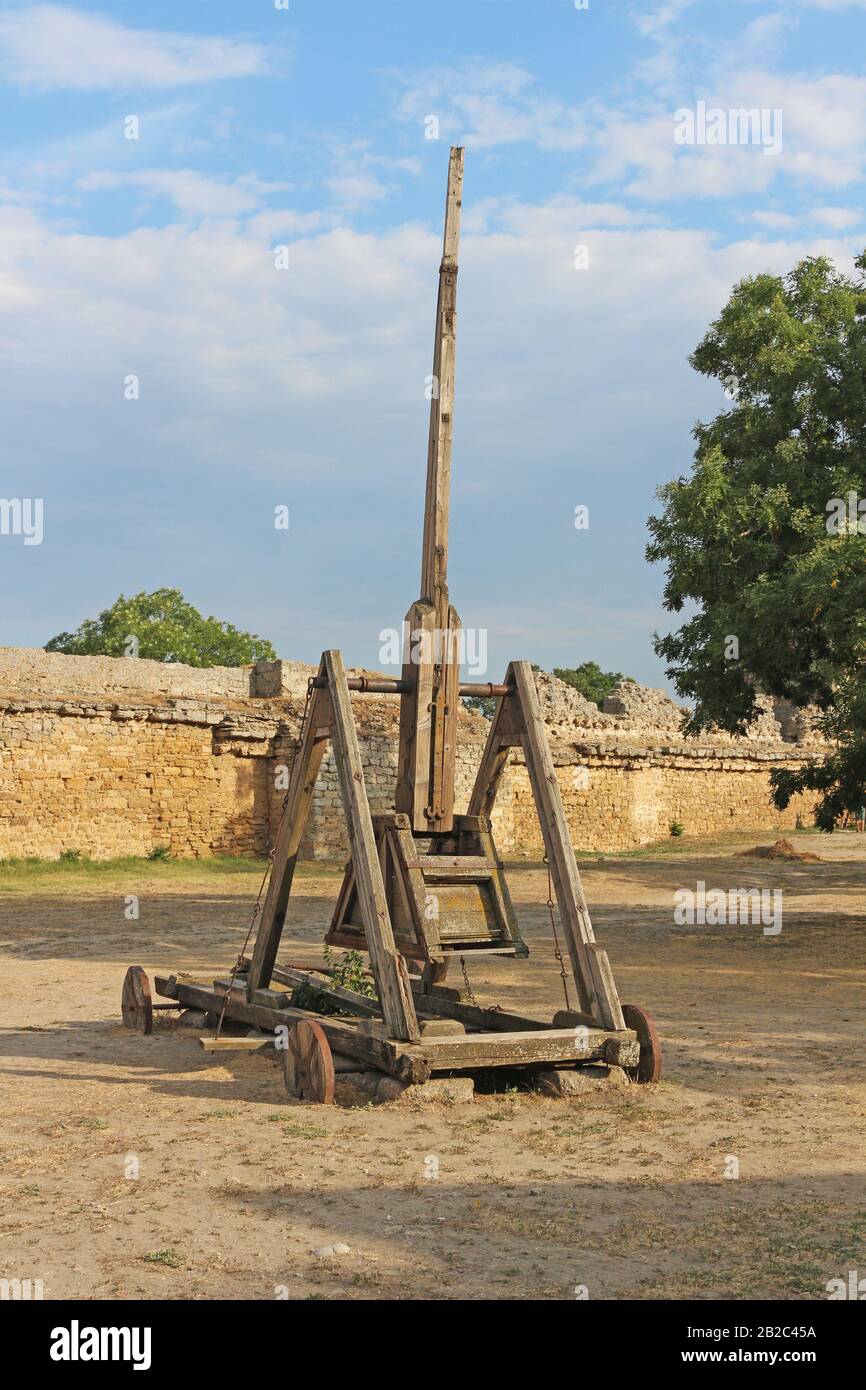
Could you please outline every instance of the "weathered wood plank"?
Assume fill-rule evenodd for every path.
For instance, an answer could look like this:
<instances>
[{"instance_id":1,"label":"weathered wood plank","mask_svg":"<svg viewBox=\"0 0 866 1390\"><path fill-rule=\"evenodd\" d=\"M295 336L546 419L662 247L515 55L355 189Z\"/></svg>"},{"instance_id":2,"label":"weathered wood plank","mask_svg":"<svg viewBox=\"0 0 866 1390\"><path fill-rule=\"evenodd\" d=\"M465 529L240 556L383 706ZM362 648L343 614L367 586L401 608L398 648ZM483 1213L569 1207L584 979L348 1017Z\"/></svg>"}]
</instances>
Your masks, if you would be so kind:
<instances>
[{"instance_id":1,"label":"weathered wood plank","mask_svg":"<svg viewBox=\"0 0 866 1390\"><path fill-rule=\"evenodd\" d=\"M492 877L493 867L483 858L476 856L454 856L433 855L419 857L419 862L426 883L445 883L458 880L485 882Z\"/></svg>"},{"instance_id":2,"label":"weathered wood plank","mask_svg":"<svg viewBox=\"0 0 866 1390\"><path fill-rule=\"evenodd\" d=\"M440 644L440 657L433 674L430 798L431 810L427 817L428 828L439 831L450 831L453 825L457 723L459 704L459 668L461 621L455 608L447 602L447 586L442 585L437 600L436 623Z\"/></svg>"},{"instance_id":3,"label":"weathered wood plank","mask_svg":"<svg viewBox=\"0 0 866 1390\"><path fill-rule=\"evenodd\" d=\"M508 703L518 709L523 728L525 757L568 947L582 1011L590 1013L603 1027L619 1031L625 1027L622 1012L611 971L590 948L594 943L592 926L572 846L556 772L540 712L536 687L530 664L521 660L510 665L507 682L516 686L515 698Z\"/></svg>"},{"instance_id":4,"label":"weathered wood plank","mask_svg":"<svg viewBox=\"0 0 866 1390\"><path fill-rule=\"evenodd\" d=\"M400 824L393 827L391 834L396 863L402 871L403 879L419 942L424 944L428 959L438 960L440 952L438 905L427 891L419 855L410 826Z\"/></svg>"},{"instance_id":5,"label":"weathered wood plank","mask_svg":"<svg viewBox=\"0 0 866 1390\"><path fill-rule=\"evenodd\" d=\"M397 781L395 796L395 810L407 815L413 829L420 831L428 827L426 813L430 804L430 771L432 726L433 670L432 653L435 633L436 615L435 605L423 599L412 604L404 621L404 656L402 677L410 688L400 696L400 708Z\"/></svg>"},{"instance_id":6,"label":"weathered wood plank","mask_svg":"<svg viewBox=\"0 0 866 1390\"><path fill-rule=\"evenodd\" d=\"M608 1041L614 1041L623 1044L631 1042L638 1048L636 1036L623 1030L624 1035L612 1040L610 1031L601 1029L561 1030L539 1028L520 1032L472 1033L457 1037L423 1039L417 1044L393 1043L398 1054L423 1057L432 1070L470 1070L490 1067L527 1065L544 1062L605 1060Z\"/></svg>"},{"instance_id":7,"label":"weathered wood plank","mask_svg":"<svg viewBox=\"0 0 866 1390\"><path fill-rule=\"evenodd\" d=\"M295 757L284 812L281 819L273 852L273 863L256 935L249 975L249 986L254 989L269 984L284 925L297 859L326 745L320 729L331 724L331 704L328 692L315 690L310 701Z\"/></svg>"},{"instance_id":8,"label":"weathered wood plank","mask_svg":"<svg viewBox=\"0 0 866 1390\"><path fill-rule=\"evenodd\" d=\"M358 1033L354 1023L290 1007L278 1008L244 1001L233 996L226 1007L226 1016L270 1031L296 1020L313 1017L321 1025L332 1048L341 1054L353 1057L410 1083L419 1084L429 1077L429 1068L422 1057L398 1054L395 1044ZM206 986L191 984L173 977L155 976L156 993L211 1013L220 1013L223 995Z\"/></svg>"},{"instance_id":9,"label":"weathered wood plank","mask_svg":"<svg viewBox=\"0 0 866 1390\"><path fill-rule=\"evenodd\" d=\"M421 981L413 982L417 1012L421 1014L453 1019L483 1031L520 1032L551 1029L553 1025L524 1016L496 1009L486 1009L466 1003L457 998L448 998L436 990L424 991ZM456 996L458 991L448 991Z\"/></svg>"},{"instance_id":10,"label":"weathered wood plank","mask_svg":"<svg viewBox=\"0 0 866 1390\"><path fill-rule=\"evenodd\" d=\"M498 701L478 770L468 809L470 815L489 819L492 815L497 793L509 756L509 748L513 741L523 742L521 732L516 726L516 715L513 698L500 697Z\"/></svg>"},{"instance_id":11,"label":"weathered wood plank","mask_svg":"<svg viewBox=\"0 0 866 1390\"><path fill-rule=\"evenodd\" d=\"M333 715L333 741L359 902L364 919L366 943L381 1009L391 1036L402 1039L416 1039L420 1036L405 961L396 949L366 791L362 764L342 659L339 651L331 650L323 654Z\"/></svg>"},{"instance_id":12,"label":"weathered wood plank","mask_svg":"<svg viewBox=\"0 0 866 1390\"><path fill-rule=\"evenodd\" d=\"M463 149L455 147L450 151L442 258L440 265L435 328L420 587L420 598L406 616L413 629L423 630L425 648L410 667L404 659L403 677L410 682L410 691L401 696L400 754L398 760L397 809L409 813L414 831L450 829L453 822L455 745L459 692L459 617L449 602L447 580L448 538L456 350L456 295L463 172Z\"/></svg>"},{"instance_id":13,"label":"weathered wood plank","mask_svg":"<svg viewBox=\"0 0 866 1390\"><path fill-rule=\"evenodd\" d=\"M442 255L437 302L433 368L434 390L431 400L420 595L436 604L437 595L447 583L448 533L452 431L456 354L456 291L463 176L463 149L455 146L450 152Z\"/></svg>"},{"instance_id":14,"label":"weathered wood plank","mask_svg":"<svg viewBox=\"0 0 866 1390\"><path fill-rule=\"evenodd\" d=\"M517 917L511 897L503 864L498 855L488 821L485 827L480 828L477 833L482 851L489 862L493 863L494 867L490 883L490 889L497 915L503 925L503 938L514 942L517 955L523 958L529 956L529 951L522 938Z\"/></svg>"}]
</instances>

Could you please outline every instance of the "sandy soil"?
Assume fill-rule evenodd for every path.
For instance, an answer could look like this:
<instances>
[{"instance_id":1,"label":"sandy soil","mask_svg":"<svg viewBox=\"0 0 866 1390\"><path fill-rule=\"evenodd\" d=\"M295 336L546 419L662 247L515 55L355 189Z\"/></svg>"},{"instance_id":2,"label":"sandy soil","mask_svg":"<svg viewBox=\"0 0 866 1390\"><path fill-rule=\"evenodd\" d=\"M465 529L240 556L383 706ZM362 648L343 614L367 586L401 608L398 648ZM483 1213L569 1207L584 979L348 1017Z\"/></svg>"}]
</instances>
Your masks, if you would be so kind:
<instances>
[{"instance_id":1,"label":"sandy soil","mask_svg":"<svg viewBox=\"0 0 866 1390\"><path fill-rule=\"evenodd\" d=\"M864 905L866 838L798 836L796 844L823 856L819 865L735 859L745 838L655 856L609 859L582 866L597 937L607 947L622 996L652 1011L666 1046L663 1083L566 1101L513 1090L453 1106L309 1107L287 1098L274 1059L263 1054L206 1055L190 1030L165 1025L146 1038L119 1026L120 985L127 965L224 973L243 941L255 888L252 874L217 881L204 870L184 885L134 877L99 889L59 879L38 892L0 891L0 1137L0 1277L43 1278L46 1297L119 1298L323 1298L572 1298L583 1285L591 1298L824 1298L826 1281L855 1267L866 1274ZM545 911L546 877L522 866L510 878L532 958L473 966L478 998L549 1019L562 1000ZM759 926L677 927L673 921L673 891L703 878L708 887L783 888L784 930L768 938ZM318 868L300 878L282 954L308 957L323 933L338 880ZM124 919L124 894L141 893L141 919ZM351 1253L321 1259L313 1249L336 1241ZM725 1178L731 1154L739 1161L739 1179Z\"/></svg>"}]
</instances>

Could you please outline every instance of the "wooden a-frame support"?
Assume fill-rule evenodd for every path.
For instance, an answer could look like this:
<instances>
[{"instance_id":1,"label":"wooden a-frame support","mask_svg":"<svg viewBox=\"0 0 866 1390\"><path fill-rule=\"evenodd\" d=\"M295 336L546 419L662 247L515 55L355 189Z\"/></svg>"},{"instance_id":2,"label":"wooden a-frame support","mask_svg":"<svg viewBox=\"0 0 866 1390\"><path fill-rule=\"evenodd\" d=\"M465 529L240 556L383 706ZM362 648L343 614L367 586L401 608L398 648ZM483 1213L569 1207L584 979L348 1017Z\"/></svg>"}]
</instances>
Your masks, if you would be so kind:
<instances>
[{"instance_id":1,"label":"wooden a-frame support","mask_svg":"<svg viewBox=\"0 0 866 1390\"><path fill-rule=\"evenodd\" d=\"M344 667L339 651L324 652L319 672L328 685L311 693L273 856L273 864L247 980L249 996L271 983L299 851L322 758L329 739L333 743L350 844L352 866L378 1000L389 1037L404 1041L418 1040L420 1034L406 962L395 943ZM567 825L566 817L530 664L522 660L510 664L504 683L514 692L499 699L469 804L469 816L490 818L511 747L523 749L569 953L579 1004L578 1013L589 1022L616 1032L626 1028L607 953L596 944Z\"/></svg>"},{"instance_id":2,"label":"wooden a-frame support","mask_svg":"<svg viewBox=\"0 0 866 1390\"><path fill-rule=\"evenodd\" d=\"M274 850L273 863L247 980L249 996L270 984L285 919L294 872L318 774L328 739L333 742L347 829L373 976L382 1013L390 1037L404 1041L417 1041L420 1034L405 960L395 947L344 666L339 650L323 652L319 675L326 677L327 687L313 690L295 758L286 803Z\"/></svg>"},{"instance_id":3,"label":"wooden a-frame support","mask_svg":"<svg viewBox=\"0 0 866 1390\"><path fill-rule=\"evenodd\" d=\"M514 687L514 695L499 699L469 804L469 814L490 817L511 747L520 745L523 749L561 918L564 927L581 1013L608 1029L620 1030L625 1027L620 1002L606 952L596 944L573 849L555 768L539 706L536 686L530 663L518 660L509 666L504 684Z\"/></svg>"}]
</instances>

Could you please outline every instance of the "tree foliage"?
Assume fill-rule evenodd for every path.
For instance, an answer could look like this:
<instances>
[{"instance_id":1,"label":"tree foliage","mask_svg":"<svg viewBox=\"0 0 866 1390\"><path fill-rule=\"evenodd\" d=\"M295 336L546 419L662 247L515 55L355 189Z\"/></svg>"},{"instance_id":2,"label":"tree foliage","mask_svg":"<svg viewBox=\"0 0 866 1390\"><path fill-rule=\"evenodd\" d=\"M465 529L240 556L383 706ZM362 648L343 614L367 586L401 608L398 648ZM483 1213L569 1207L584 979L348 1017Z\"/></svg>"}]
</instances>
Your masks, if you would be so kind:
<instances>
[{"instance_id":1,"label":"tree foliage","mask_svg":"<svg viewBox=\"0 0 866 1390\"><path fill-rule=\"evenodd\" d=\"M594 661L587 661L574 668L553 668L553 675L565 683L578 690L585 698L594 702L602 709L604 699L618 683L624 680L633 681L632 677L623 676L622 673L606 672Z\"/></svg>"},{"instance_id":2,"label":"tree foliage","mask_svg":"<svg viewBox=\"0 0 866 1390\"><path fill-rule=\"evenodd\" d=\"M74 633L63 632L46 643L45 650L77 655L139 656L145 658L203 667L219 665L236 666L274 658L276 654L270 642L211 617L205 617L183 598L179 590L161 589L149 594L142 592L128 598L122 595L96 619L86 619Z\"/></svg>"},{"instance_id":3,"label":"tree foliage","mask_svg":"<svg viewBox=\"0 0 866 1390\"><path fill-rule=\"evenodd\" d=\"M693 470L658 490L662 513L650 519L649 560L666 563L665 608L690 614L677 630L654 641L679 694L696 702L689 724L693 732L714 724L741 733L755 716L758 691L822 709L824 733L840 742L832 756L797 773L775 772L775 804L784 808L794 792L811 789L823 793L817 823L829 830L840 812L861 801L866 768L864 657L866 638L866 502L866 418L866 254L857 260L857 277L846 276L823 257L805 258L785 278L765 273L742 281L690 359L697 371L722 383L733 402L708 424L697 424Z\"/></svg>"}]
</instances>

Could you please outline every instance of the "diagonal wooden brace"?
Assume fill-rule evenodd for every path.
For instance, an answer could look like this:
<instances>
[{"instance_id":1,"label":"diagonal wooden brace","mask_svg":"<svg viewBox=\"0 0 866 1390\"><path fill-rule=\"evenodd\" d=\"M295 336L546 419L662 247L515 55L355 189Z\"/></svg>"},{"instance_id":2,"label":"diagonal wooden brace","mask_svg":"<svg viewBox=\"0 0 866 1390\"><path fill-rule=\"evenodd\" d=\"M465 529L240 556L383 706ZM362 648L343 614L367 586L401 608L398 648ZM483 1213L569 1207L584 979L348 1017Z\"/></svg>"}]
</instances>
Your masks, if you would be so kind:
<instances>
[{"instance_id":1,"label":"diagonal wooden brace","mask_svg":"<svg viewBox=\"0 0 866 1390\"><path fill-rule=\"evenodd\" d=\"M556 772L540 710L535 682L530 663L523 661L510 664L504 683L514 686L514 696L501 698L487 741L469 806L469 814L490 816L509 751L518 734L524 753L561 918L566 934L573 975L582 1010L606 1028L619 1031L625 1027L621 1006L606 953L595 942L591 921L572 846Z\"/></svg>"},{"instance_id":2,"label":"diagonal wooden brace","mask_svg":"<svg viewBox=\"0 0 866 1390\"><path fill-rule=\"evenodd\" d=\"M348 687L340 652L331 650L324 653L322 660L327 677L332 710L332 737L346 820L359 904L363 915L366 941L379 1000L390 1037L406 1041L419 1040L420 1034L405 960L396 949L377 849Z\"/></svg>"},{"instance_id":3,"label":"diagonal wooden brace","mask_svg":"<svg viewBox=\"0 0 866 1390\"><path fill-rule=\"evenodd\" d=\"M248 979L248 987L251 992L269 986L280 942L300 846L306 827L315 786L332 724L330 695L323 690L314 690L308 705L293 766L288 792L274 847L272 868L258 929Z\"/></svg>"}]
</instances>

